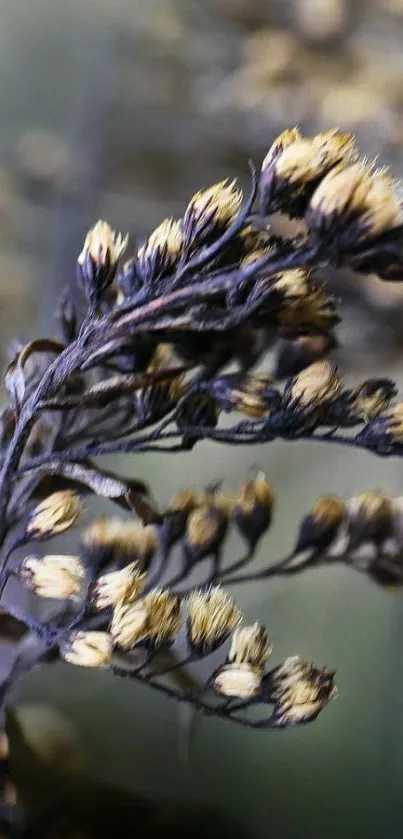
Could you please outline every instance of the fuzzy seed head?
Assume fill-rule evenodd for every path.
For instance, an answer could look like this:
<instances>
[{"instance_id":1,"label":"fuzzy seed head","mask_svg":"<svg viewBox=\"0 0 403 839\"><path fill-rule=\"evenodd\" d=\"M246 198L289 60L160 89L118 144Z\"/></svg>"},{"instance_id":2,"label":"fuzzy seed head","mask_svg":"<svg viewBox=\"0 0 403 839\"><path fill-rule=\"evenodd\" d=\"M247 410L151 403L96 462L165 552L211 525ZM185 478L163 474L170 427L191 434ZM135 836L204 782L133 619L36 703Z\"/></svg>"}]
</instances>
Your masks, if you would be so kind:
<instances>
[{"instance_id":1,"label":"fuzzy seed head","mask_svg":"<svg viewBox=\"0 0 403 839\"><path fill-rule=\"evenodd\" d=\"M210 551L216 549L225 536L227 523L227 518L223 510L211 504L204 504L191 512L187 521L185 535L186 543L190 549L192 551L199 555L205 555Z\"/></svg>"},{"instance_id":2,"label":"fuzzy seed head","mask_svg":"<svg viewBox=\"0 0 403 839\"><path fill-rule=\"evenodd\" d=\"M362 494L352 499L349 503L349 508L350 514L354 517L359 516L363 523L365 522L372 523L392 521L393 512L393 504L391 499L386 494L376 490L372 490Z\"/></svg>"},{"instance_id":3,"label":"fuzzy seed head","mask_svg":"<svg viewBox=\"0 0 403 839\"><path fill-rule=\"evenodd\" d=\"M306 297L309 292L309 280L310 274L309 270L302 268L297 268L299 269L287 270L277 275L274 285L275 290L281 293L287 299L298 299Z\"/></svg>"},{"instance_id":4,"label":"fuzzy seed head","mask_svg":"<svg viewBox=\"0 0 403 839\"><path fill-rule=\"evenodd\" d=\"M82 506L78 494L71 490L63 490L52 494L46 498L38 505L33 509L27 529L27 533L34 538L44 538L59 534L73 526L79 517L82 511Z\"/></svg>"},{"instance_id":5,"label":"fuzzy seed head","mask_svg":"<svg viewBox=\"0 0 403 839\"><path fill-rule=\"evenodd\" d=\"M287 129L280 134L274 141L263 161L262 166L262 171L268 169L277 158L282 154L284 150L301 140L301 135L298 129L296 127L292 129Z\"/></svg>"},{"instance_id":6,"label":"fuzzy seed head","mask_svg":"<svg viewBox=\"0 0 403 839\"><path fill-rule=\"evenodd\" d=\"M65 661L75 665L87 667L106 667L110 662L112 655L112 640L110 636L107 632L97 631L80 631L71 637L61 650L62 655Z\"/></svg>"},{"instance_id":7,"label":"fuzzy seed head","mask_svg":"<svg viewBox=\"0 0 403 839\"><path fill-rule=\"evenodd\" d=\"M140 600L134 603L124 602L116 607L113 614L110 631L113 643L123 650L129 650L139 642L146 639L148 634L148 610L144 600Z\"/></svg>"},{"instance_id":8,"label":"fuzzy seed head","mask_svg":"<svg viewBox=\"0 0 403 839\"><path fill-rule=\"evenodd\" d=\"M258 670L262 670L273 648L272 643L265 628L257 623L235 629L233 635L230 650L228 657L228 662L236 664L248 664Z\"/></svg>"},{"instance_id":9,"label":"fuzzy seed head","mask_svg":"<svg viewBox=\"0 0 403 839\"><path fill-rule=\"evenodd\" d=\"M388 409L383 415L387 423L388 433L393 442L399 443L403 443L403 402L401 402Z\"/></svg>"},{"instance_id":10,"label":"fuzzy seed head","mask_svg":"<svg viewBox=\"0 0 403 839\"><path fill-rule=\"evenodd\" d=\"M259 669L255 669L247 663L223 665L217 673L214 679L214 689L223 696L232 697L246 700L254 697L259 694L261 687L261 673Z\"/></svg>"},{"instance_id":11,"label":"fuzzy seed head","mask_svg":"<svg viewBox=\"0 0 403 839\"><path fill-rule=\"evenodd\" d=\"M135 561L118 571L108 573L100 576L97 581L94 587L93 602L96 609L101 610L112 606L114 607L124 602L132 602L136 600L143 591L146 579L146 574L142 573L139 564Z\"/></svg>"},{"instance_id":12,"label":"fuzzy seed head","mask_svg":"<svg viewBox=\"0 0 403 839\"><path fill-rule=\"evenodd\" d=\"M173 642L179 633L181 626L181 602L178 596L165 589L160 588L151 590L144 600L144 605L147 611L148 616L147 629L147 638L158 646L162 644L169 644Z\"/></svg>"},{"instance_id":13,"label":"fuzzy seed head","mask_svg":"<svg viewBox=\"0 0 403 839\"><path fill-rule=\"evenodd\" d=\"M333 683L334 677L334 672L315 668L312 664L305 663L298 656L287 659L275 672L272 698L276 700L276 714L279 724L292 725L314 718L337 694L337 690Z\"/></svg>"},{"instance_id":14,"label":"fuzzy seed head","mask_svg":"<svg viewBox=\"0 0 403 839\"><path fill-rule=\"evenodd\" d=\"M365 382L352 392L351 405L352 413L366 423L378 416L389 408L392 399L396 394L396 389L394 383L387 379L376 379Z\"/></svg>"},{"instance_id":15,"label":"fuzzy seed head","mask_svg":"<svg viewBox=\"0 0 403 839\"><path fill-rule=\"evenodd\" d=\"M128 242L128 234L124 237L120 233L116 234L107 222L100 219L90 231L89 231L85 240L83 249L78 258L78 265L84 266L89 255L95 265L108 268L116 265L119 259L126 249Z\"/></svg>"},{"instance_id":16,"label":"fuzzy seed head","mask_svg":"<svg viewBox=\"0 0 403 839\"><path fill-rule=\"evenodd\" d=\"M258 474L251 480L243 484L240 489L236 502L237 507L245 514L252 514L257 506L264 507L271 510L273 506L275 498L272 488L267 481L263 472L258 472Z\"/></svg>"},{"instance_id":17,"label":"fuzzy seed head","mask_svg":"<svg viewBox=\"0 0 403 839\"><path fill-rule=\"evenodd\" d=\"M154 555L158 547L158 539L152 527L140 525L133 521L116 518L102 518L95 521L85 532L82 539L84 545L89 548L109 549L116 560L136 557L143 565L147 565Z\"/></svg>"},{"instance_id":18,"label":"fuzzy seed head","mask_svg":"<svg viewBox=\"0 0 403 839\"><path fill-rule=\"evenodd\" d=\"M193 217L196 230L212 223L226 228L230 226L237 216L242 202L242 191L237 188L236 180L229 181L227 179L213 185L205 190L197 192L192 198L187 208L185 215L185 224L186 222L186 217Z\"/></svg>"},{"instance_id":19,"label":"fuzzy seed head","mask_svg":"<svg viewBox=\"0 0 403 839\"><path fill-rule=\"evenodd\" d=\"M353 154L354 145L352 137L347 134L339 134L334 130L321 133L312 138L299 138L285 148L277 159L275 165L277 177L284 179L291 185L308 183L322 177L326 172L337 164L349 160Z\"/></svg>"},{"instance_id":20,"label":"fuzzy seed head","mask_svg":"<svg viewBox=\"0 0 403 839\"><path fill-rule=\"evenodd\" d=\"M264 397L272 381L272 377L262 374L256 374L243 376L238 386L232 389L231 396L236 409L242 413L253 418L261 419L267 413L268 409L267 403Z\"/></svg>"},{"instance_id":21,"label":"fuzzy seed head","mask_svg":"<svg viewBox=\"0 0 403 839\"><path fill-rule=\"evenodd\" d=\"M170 501L168 505L168 512L189 512L193 510L203 502L204 498L203 494L193 488L185 488L177 493Z\"/></svg>"},{"instance_id":22,"label":"fuzzy seed head","mask_svg":"<svg viewBox=\"0 0 403 839\"><path fill-rule=\"evenodd\" d=\"M141 264L156 260L160 260L165 269L173 265L179 257L183 242L181 227L181 223L171 218L167 218L154 230L145 243L138 251L138 258Z\"/></svg>"},{"instance_id":23,"label":"fuzzy seed head","mask_svg":"<svg viewBox=\"0 0 403 839\"><path fill-rule=\"evenodd\" d=\"M85 571L79 557L66 555L47 555L41 558L28 557L24 560L21 568L20 575L22 582L39 596L46 598L79 600L82 592L82 588L85 575Z\"/></svg>"},{"instance_id":24,"label":"fuzzy seed head","mask_svg":"<svg viewBox=\"0 0 403 839\"><path fill-rule=\"evenodd\" d=\"M341 391L341 380L337 373L337 366L328 360L322 360L314 363L305 369L292 380L290 391L290 402L297 402L299 406L304 407L314 405L318 407L330 402L337 398Z\"/></svg>"},{"instance_id":25,"label":"fuzzy seed head","mask_svg":"<svg viewBox=\"0 0 403 839\"><path fill-rule=\"evenodd\" d=\"M342 523L346 512L346 506L342 499L336 496L325 496L318 499L312 507L312 519L315 524L325 526L334 527Z\"/></svg>"},{"instance_id":26,"label":"fuzzy seed head","mask_svg":"<svg viewBox=\"0 0 403 839\"><path fill-rule=\"evenodd\" d=\"M187 601L188 609L188 637L190 645L194 651L201 653L217 648L238 625L242 619L242 615L235 602L221 586L215 586L205 590L196 590L190 593Z\"/></svg>"}]
</instances>

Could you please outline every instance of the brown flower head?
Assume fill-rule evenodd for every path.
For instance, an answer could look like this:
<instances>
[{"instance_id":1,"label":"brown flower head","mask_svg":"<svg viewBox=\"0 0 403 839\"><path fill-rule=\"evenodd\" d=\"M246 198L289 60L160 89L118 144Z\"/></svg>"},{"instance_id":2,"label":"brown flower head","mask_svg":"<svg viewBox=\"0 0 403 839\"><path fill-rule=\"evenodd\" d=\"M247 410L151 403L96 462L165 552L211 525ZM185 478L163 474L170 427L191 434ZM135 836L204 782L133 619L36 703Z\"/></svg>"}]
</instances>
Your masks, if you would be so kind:
<instances>
[{"instance_id":1,"label":"brown flower head","mask_svg":"<svg viewBox=\"0 0 403 839\"><path fill-rule=\"evenodd\" d=\"M242 202L242 191L238 189L236 181L223 180L202 191L197 192L192 198L185 212L182 224L183 235L188 243L198 245L221 232L231 225L237 216Z\"/></svg>"},{"instance_id":2,"label":"brown flower head","mask_svg":"<svg viewBox=\"0 0 403 839\"><path fill-rule=\"evenodd\" d=\"M288 384L284 392L284 403L288 410L298 410L306 408L322 408L336 399L339 395L341 391L341 380L337 373L337 366L328 360L322 360L314 363L292 379Z\"/></svg>"},{"instance_id":3,"label":"brown flower head","mask_svg":"<svg viewBox=\"0 0 403 839\"><path fill-rule=\"evenodd\" d=\"M143 590L146 579L146 574L142 573L139 564L135 561L126 566L120 570L101 575L97 580L93 590L93 602L96 609L101 610L112 606L116 606L123 602L133 602L139 597Z\"/></svg>"},{"instance_id":4,"label":"brown flower head","mask_svg":"<svg viewBox=\"0 0 403 839\"><path fill-rule=\"evenodd\" d=\"M295 656L287 659L272 675L272 682L271 699L275 700L275 707L274 716L279 727L288 727L313 720L330 701L337 696L337 690L334 684L334 672L323 669L318 669L313 665L302 661L299 657Z\"/></svg>"},{"instance_id":5,"label":"brown flower head","mask_svg":"<svg viewBox=\"0 0 403 839\"><path fill-rule=\"evenodd\" d=\"M248 664L257 669L262 670L273 649L272 643L265 628L257 623L252 625L236 628L233 634L227 662L237 664Z\"/></svg>"},{"instance_id":6,"label":"brown flower head","mask_svg":"<svg viewBox=\"0 0 403 839\"><path fill-rule=\"evenodd\" d=\"M160 588L151 590L145 598L143 602L148 614L147 629L147 639L157 646L164 644L169 644L173 642L179 633L181 626L181 602L179 596L173 594L168 590Z\"/></svg>"},{"instance_id":7,"label":"brown flower head","mask_svg":"<svg viewBox=\"0 0 403 839\"><path fill-rule=\"evenodd\" d=\"M250 545L253 550L258 542L270 525L272 516L272 512L275 498L274 493L269 483L267 482L263 473L259 472L254 478L244 483L241 487L233 507L232 516L239 530Z\"/></svg>"}]
</instances>

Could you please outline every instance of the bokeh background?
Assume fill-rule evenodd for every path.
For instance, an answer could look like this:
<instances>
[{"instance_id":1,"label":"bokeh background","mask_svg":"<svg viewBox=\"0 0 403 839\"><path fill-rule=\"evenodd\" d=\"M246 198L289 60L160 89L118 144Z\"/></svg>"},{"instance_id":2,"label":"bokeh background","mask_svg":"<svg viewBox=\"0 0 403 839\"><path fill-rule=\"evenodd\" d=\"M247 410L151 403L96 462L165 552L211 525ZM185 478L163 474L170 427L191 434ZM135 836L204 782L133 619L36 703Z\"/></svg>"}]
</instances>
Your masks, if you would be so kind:
<instances>
[{"instance_id":1,"label":"bokeh background","mask_svg":"<svg viewBox=\"0 0 403 839\"><path fill-rule=\"evenodd\" d=\"M93 0L0 0L0 320L3 365L10 337L55 333L55 313L61 290L74 275L74 263L86 230L98 216L139 240L165 216L178 214L193 191L228 176L237 176L247 188L249 157L258 164L277 132L298 123L307 133L335 126L355 132L363 153L391 164L396 174L403 175L403 0ZM26 679L15 694L15 709L24 740L40 755L38 765L17 741L23 779L41 797L53 795L56 774L81 772L81 787L91 780L133 792L214 806L257 839L272 835L283 839L400 836L403 813L403 599L340 567L245 588L238 595L247 617L263 620L274 637L276 662L294 653L338 669L340 696L312 726L276 734L254 734L214 720L199 720L189 765L178 759L178 708L138 687L66 667L46 668ZM258 562L282 556L291 546L299 519L320 494L337 493L345 496L376 487L403 496L402 464L328 446L278 443L260 449L231 451L204 445L174 461L149 456L133 460L133 474L148 479L162 504L185 483L203 485L218 477L234 487L255 463L264 470L277 491L278 503L274 526L262 545ZM346 275L329 279L342 301L341 349L336 353L351 380L381 373L403 380L403 295L400 287Z\"/></svg>"}]
</instances>

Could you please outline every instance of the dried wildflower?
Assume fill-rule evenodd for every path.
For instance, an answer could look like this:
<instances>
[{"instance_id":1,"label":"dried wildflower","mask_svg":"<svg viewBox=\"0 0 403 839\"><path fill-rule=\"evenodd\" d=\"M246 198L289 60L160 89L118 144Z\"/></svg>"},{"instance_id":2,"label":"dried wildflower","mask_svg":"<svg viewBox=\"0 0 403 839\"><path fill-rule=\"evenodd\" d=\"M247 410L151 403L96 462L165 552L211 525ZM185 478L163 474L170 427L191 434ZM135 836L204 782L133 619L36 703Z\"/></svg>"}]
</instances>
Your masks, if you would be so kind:
<instances>
[{"instance_id":1,"label":"dried wildflower","mask_svg":"<svg viewBox=\"0 0 403 839\"><path fill-rule=\"evenodd\" d=\"M66 555L47 555L41 558L26 557L21 565L20 576L24 584L33 590L37 595L47 598L79 600L82 592L82 588L85 575L85 571L79 557Z\"/></svg>"},{"instance_id":2,"label":"dried wildflower","mask_svg":"<svg viewBox=\"0 0 403 839\"><path fill-rule=\"evenodd\" d=\"M315 186L335 165L351 160L355 153L353 139L349 134L338 134L335 129L317 135L311 138L304 138L300 135L289 133L281 141L282 134L275 142L262 164L262 174L260 184L261 209L284 210L294 216L303 215L308 201Z\"/></svg>"},{"instance_id":3,"label":"dried wildflower","mask_svg":"<svg viewBox=\"0 0 403 839\"><path fill-rule=\"evenodd\" d=\"M110 628L110 633L114 644L123 650L130 650L138 643L146 639L148 635L148 622L149 612L144 600L139 600L134 603L128 602L124 602L115 607Z\"/></svg>"},{"instance_id":4,"label":"dried wildflower","mask_svg":"<svg viewBox=\"0 0 403 839\"><path fill-rule=\"evenodd\" d=\"M396 396L397 390L395 384L389 379L381 378L383 379L371 379L356 388L351 392L350 399L350 410L353 416L365 422L368 422L387 410L393 397Z\"/></svg>"},{"instance_id":5,"label":"dried wildflower","mask_svg":"<svg viewBox=\"0 0 403 839\"><path fill-rule=\"evenodd\" d=\"M218 669L214 677L213 684L214 689L223 696L242 699L251 699L258 696L261 690L262 678L260 670L254 668L248 664L227 664Z\"/></svg>"},{"instance_id":6,"label":"dried wildflower","mask_svg":"<svg viewBox=\"0 0 403 839\"><path fill-rule=\"evenodd\" d=\"M79 666L90 667L105 667L109 665L112 655L112 640L110 636L107 632L99 631L79 631L69 638L63 645L61 650L62 656L66 662Z\"/></svg>"},{"instance_id":7,"label":"dried wildflower","mask_svg":"<svg viewBox=\"0 0 403 839\"><path fill-rule=\"evenodd\" d=\"M313 506L311 511L302 521L294 551L295 554L311 549L319 553L327 551L337 538L341 528L347 517L347 509L344 501L336 496L325 496L318 499Z\"/></svg>"},{"instance_id":8,"label":"dried wildflower","mask_svg":"<svg viewBox=\"0 0 403 839\"><path fill-rule=\"evenodd\" d=\"M372 541L376 543L381 543L391 535L393 531L394 514L392 501L385 493L374 490L365 493L348 501L349 519L350 549L366 541Z\"/></svg>"},{"instance_id":9,"label":"dried wildflower","mask_svg":"<svg viewBox=\"0 0 403 839\"><path fill-rule=\"evenodd\" d=\"M235 629L232 638L231 645L228 657L228 662L236 664L248 664L257 669L262 669L272 651L273 646L271 641L265 628L257 623L252 624L254 625L245 626Z\"/></svg>"},{"instance_id":10,"label":"dried wildflower","mask_svg":"<svg viewBox=\"0 0 403 839\"><path fill-rule=\"evenodd\" d=\"M272 377L264 374L231 374L221 377L217 377L212 387L212 392L223 410L227 411L236 410L244 414L253 418L262 418L268 411L268 404L270 392L270 387L272 383Z\"/></svg>"},{"instance_id":11,"label":"dried wildflower","mask_svg":"<svg viewBox=\"0 0 403 839\"><path fill-rule=\"evenodd\" d=\"M190 556L193 561L197 560L217 551L224 539L227 531L228 523L228 515L225 509L216 505L206 503L191 512L187 520L185 535L185 544Z\"/></svg>"},{"instance_id":12,"label":"dried wildflower","mask_svg":"<svg viewBox=\"0 0 403 839\"><path fill-rule=\"evenodd\" d=\"M85 240L83 249L78 258L78 268L88 299L92 302L97 300L113 281L119 260L126 249L128 241L128 236L123 237L120 233L116 235L107 222L99 220L89 232Z\"/></svg>"},{"instance_id":13,"label":"dried wildflower","mask_svg":"<svg viewBox=\"0 0 403 839\"><path fill-rule=\"evenodd\" d=\"M198 192L193 196L186 209L182 224L183 235L187 243L201 244L213 235L224 230L232 224L238 214L242 201L242 191L237 188L236 180L230 181L224 180L204 190Z\"/></svg>"},{"instance_id":14,"label":"dried wildflower","mask_svg":"<svg viewBox=\"0 0 403 839\"><path fill-rule=\"evenodd\" d=\"M188 638L191 648L197 653L202 655L215 649L221 645L230 633L240 623L242 616L234 600L229 596L225 590L218 586L213 586L206 590L195 590L190 593L187 600L188 610Z\"/></svg>"},{"instance_id":15,"label":"dried wildflower","mask_svg":"<svg viewBox=\"0 0 403 839\"><path fill-rule=\"evenodd\" d=\"M193 488L186 488L180 492L171 499L165 512L161 529L161 538L166 550L167 550L179 539L184 535L188 518L191 512L203 503L205 499L204 495Z\"/></svg>"},{"instance_id":16,"label":"dried wildflower","mask_svg":"<svg viewBox=\"0 0 403 839\"><path fill-rule=\"evenodd\" d=\"M388 437L395 443L403 443L403 403L398 403L387 410L382 416L382 418L385 422Z\"/></svg>"},{"instance_id":17,"label":"dried wildflower","mask_svg":"<svg viewBox=\"0 0 403 839\"><path fill-rule=\"evenodd\" d=\"M334 685L334 672L318 669L295 656L289 658L271 674L271 698L275 700L275 716L279 727L288 727L315 719L320 712L331 700L337 696L337 690Z\"/></svg>"},{"instance_id":18,"label":"dried wildflower","mask_svg":"<svg viewBox=\"0 0 403 839\"><path fill-rule=\"evenodd\" d=\"M142 276L145 280L156 279L171 269L179 257L183 241L181 223L170 218L167 218L157 227L137 253L137 257Z\"/></svg>"},{"instance_id":19,"label":"dried wildflower","mask_svg":"<svg viewBox=\"0 0 403 839\"><path fill-rule=\"evenodd\" d=\"M158 541L154 529L150 526L145 527L132 521L126 521L116 518L103 518L95 521L84 533L82 540L88 562L103 567L108 563L115 562L120 568L136 559L142 568L147 568L158 547Z\"/></svg>"},{"instance_id":20,"label":"dried wildflower","mask_svg":"<svg viewBox=\"0 0 403 839\"><path fill-rule=\"evenodd\" d=\"M395 182L383 171L378 171L372 174L370 168L362 161L345 168L337 167L326 176L313 194L307 216L308 225L320 235L330 234L339 248L343 242L348 247L359 241L378 236L403 224L403 214L401 204L395 192Z\"/></svg>"},{"instance_id":21,"label":"dried wildflower","mask_svg":"<svg viewBox=\"0 0 403 839\"><path fill-rule=\"evenodd\" d=\"M169 644L173 642L179 633L181 626L181 602L178 596L165 589L152 589L144 599L143 603L148 615L147 626L147 638L153 645Z\"/></svg>"},{"instance_id":22,"label":"dried wildflower","mask_svg":"<svg viewBox=\"0 0 403 839\"><path fill-rule=\"evenodd\" d=\"M337 373L337 366L331 362L327 360L316 362L308 367L289 382L286 387L284 393L284 404L287 410L300 410L306 408L322 408L337 398L341 390L341 380Z\"/></svg>"},{"instance_id":23,"label":"dried wildflower","mask_svg":"<svg viewBox=\"0 0 403 839\"><path fill-rule=\"evenodd\" d=\"M29 522L27 528L27 534L36 539L49 537L61 533L74 525L82 512L82 507L79 495L75 492L71 490L64 490L50 495L34 508L29 517Z\"/></svg>"},{"instance_id":24,"label":"dried wildflower","mask_svg":"<svg viewBox=\"0 0 403 839\"><path fill-rule=\"evenodd\" d=\"M93 603L96 609L101 610L112 606L116 606L123 602L132 602L138 598L143 591L146 579L146 575L142 573L138 562L133 562L119 570L102 575L98 578L93 590Z\"/></svg>"},{"instance_id":25,"label":"dried wildflower","mask_svg":"<svg viewBox=\"0 0 403 839\"><path fill-rule=\"evenodd\" d=\"M274 494L263 473L259 472L254 478L244 483L241 487L233 507L233 518L239 530L250 545L251 550L254 550L259 540L269 527L271 522L274 499Z\"/></svg>"}]
</instances>

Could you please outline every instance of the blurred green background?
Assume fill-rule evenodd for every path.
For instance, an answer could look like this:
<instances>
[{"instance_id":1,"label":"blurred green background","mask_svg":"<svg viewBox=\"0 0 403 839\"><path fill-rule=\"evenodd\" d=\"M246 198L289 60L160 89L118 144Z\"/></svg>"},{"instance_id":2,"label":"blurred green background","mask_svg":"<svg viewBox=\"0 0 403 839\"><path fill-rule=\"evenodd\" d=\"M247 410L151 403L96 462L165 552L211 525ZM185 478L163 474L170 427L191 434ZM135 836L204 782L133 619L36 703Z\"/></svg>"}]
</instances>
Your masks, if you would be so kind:
<instances>
[{"instance_id":1,"label":"blurred green background","mask_svg":"<svg viewBox=\"0 0 403 839\"><path fill-rule=\"evenodd\" d=\"M403 172L403 2L396 0L75 0L0 0L0 327L4 346L15 333L28 336L55 331L54 313L61 290L73 275L75 260L87 227L99 216L139 239L165 216L178 214L192 192L226 176L237 176L247 188L249 157L258 163L277 132L297 123L308 132L335 126L356 132L362 152L392 164L397 176ZM214 720L200 719L189 767L178 761L178 707L138 687L67 667L46 668L28 677L15 693L15 705L28 742L47 754L40 783L36 761L23 763L39 796L51 790L55 762L63 773L73 753L81 755L83 777L137 792L217 806L256 837L372 837L401 835L403 762L403 595L390 593L348 570L337 568L245 588L237 594L247 617L263 620L274 637L276 663L295 653L337 669L340 696L312 726L272 735L253 733ZM133 459L133 474L147 478L161 504L184 484L203 484L224 477L230 487L240 483L253 463L264 469L279 499L274 526L262 544L259 563L282 556L291 546L299 519L320 494L350 495L373 487L403 496L402 464L328 446L278 443L251 451L199 446L193 454L166 461L150 456ZM344 315L339 356L352 382L365 375L389 374L402 383L403 296L399 288L347 275L338 282Z\"/></svg>"}]
</instances>

